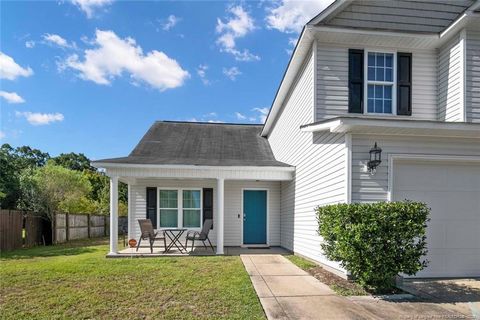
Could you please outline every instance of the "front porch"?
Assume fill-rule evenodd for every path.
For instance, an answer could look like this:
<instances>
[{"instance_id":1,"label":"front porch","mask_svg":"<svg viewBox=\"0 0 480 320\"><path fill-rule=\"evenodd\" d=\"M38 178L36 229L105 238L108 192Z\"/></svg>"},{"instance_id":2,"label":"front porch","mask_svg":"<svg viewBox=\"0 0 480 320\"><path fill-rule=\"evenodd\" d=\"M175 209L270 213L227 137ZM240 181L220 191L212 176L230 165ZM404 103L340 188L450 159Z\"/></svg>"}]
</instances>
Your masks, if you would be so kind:
<instances>
[{"instance_id":1,"label":"front porch","mask_svg":"<svg viewBox=\"0 0 480 320\"><path fill-rule=\"evenodd\" d=\"M280 205L281 181L292 180L294 168L290 167L232 167L164 166L126 165L117 166L105 166L110 177L110 250L108 257L188 256L257 254L271 253L286 254L287 250L281 248ZM201 230L205 219L213 219L213 226L208 235L215 249L214 253L211 248L205 249L202 242L196 243L193 251L189 242L187 253L182 254L174 247L167 253L163 252L163 243L156 243L152 254L149 247L140 247L138 251L128 248L119 250L117 230L118 220L118 181L128 184L128 238L139 241L141 233L138 219L150 219L157 231L167 228L177 228L197 231ZM205 207L206 193L210 193L210 207ZM179 240L185 244L185 233ZM254 203L246 202L245 198L253 199ZM258 214L264 215L264 219L258 219ZM260 199L254 195L249 193L258 193ZM142 246L149 242L144 240Z\"/></svg>"},{"instance_id":2,"label":"front porch","mask_svg":"<svg viewBox=\"0 0 480 320\"><path fill-rule=\"evenodd\" d=\"M135 248L126 248L121 250L115 255L107 257L118 258L128 258L151 257L178 257L185 256L183 257L192 256L214 256L217 254L210 249L206 249L202 247L193 247L195 249L187 248L187 253L181 253L178 249L173 249L166 253L164 251L163 247L153 247L153 254L148 247L139 247L138 253ZM252 248L233 246L224 246L224 255L230 256L249 255L253 255L257 254L261 255L270 254L288 255L293 253L285 248L279 246L260 248Z\"/></svg>"}]
</instances>

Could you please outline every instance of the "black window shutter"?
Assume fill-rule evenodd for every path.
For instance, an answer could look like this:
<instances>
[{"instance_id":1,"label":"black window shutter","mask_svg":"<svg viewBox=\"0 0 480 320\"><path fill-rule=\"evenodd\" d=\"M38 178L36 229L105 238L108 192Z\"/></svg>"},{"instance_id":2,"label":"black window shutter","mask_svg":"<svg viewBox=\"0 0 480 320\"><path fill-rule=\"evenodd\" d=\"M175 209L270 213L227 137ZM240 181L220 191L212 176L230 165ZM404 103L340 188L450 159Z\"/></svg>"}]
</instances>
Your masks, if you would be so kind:
<instances>
[{"instance_id":1,"label":"black window shutter","mask_svg":"<svg viewBox=\"0 0 480 320\"><path fill-rule=\"evenodd\" d=\"M397 115L412 115L412 53L398 53L397 56Z\"/></svg>"},{"instance_id":2,"label":"black window shutter","mask_svg":"<svg viewBox=\"0 0 480 320\"><path fill-rule=\"evenodd\" d=\"M349 91L349 96L348 113L363 113L363 107L364 77L364 51L356 49L349 49L349 86L348 84Z\"/></svg>"},{"instance_id":3,"label":"black window shutter","mask_svg":"<svg viewBox=\"0 0 480 320\"><path fill-rule=\"evenodd\" d=\"M157 226L157 188L153 187L147 187L146 190L146 218L151 220L154 227L155 229Z\"/></svg>"},{"instance_id":4,"label":"black window shutter","mask_svg":"<svg viewBox=\"0 0 480 320\"><path fill-rule=\"evenodd\" d=\"M207 219L212 219L213 221L213 189L211 188L204 188L203 191L203 222ZM212 230L213 228L213 223L212 225Z\"/></svg>"}]
</instances>

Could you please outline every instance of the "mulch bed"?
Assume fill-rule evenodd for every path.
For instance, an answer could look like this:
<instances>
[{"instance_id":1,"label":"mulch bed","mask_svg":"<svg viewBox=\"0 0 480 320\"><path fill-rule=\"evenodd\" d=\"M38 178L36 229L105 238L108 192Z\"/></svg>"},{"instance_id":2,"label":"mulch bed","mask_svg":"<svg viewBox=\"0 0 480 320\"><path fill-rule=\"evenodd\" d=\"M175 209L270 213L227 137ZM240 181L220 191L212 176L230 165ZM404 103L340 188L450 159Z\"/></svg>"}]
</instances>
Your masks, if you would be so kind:
<instances>
[{"instance_id":1,"label":"mulch bed","mask_svg":"<svg viewBox=\"0 0 480 320\"><path fill-rule=\"evenodd\" d=\"M329 286L335 291L340 294L345 295L368 295L370 294L360 286L352 281L342 278L330 272L319 266L308 269L308 272L321 282Z\"/></svg>"},{"instance_id":2,"label":"mulch bed","mask_svg":"<svg viewBox=\"0 0 480 320\"><path fill-rule=\"evenodd\" d=\"M338 276L331 272L325 269L320 266L317 266L306 270L311 274L317 279L331 288L338 294L345 296L352 296L375 295L384 295L401 294L406 292L398 288L394 287L385 292L372 292L368 291L363 288L358 284L351 280L347 280Z\"/></svg>"}]
</instances>

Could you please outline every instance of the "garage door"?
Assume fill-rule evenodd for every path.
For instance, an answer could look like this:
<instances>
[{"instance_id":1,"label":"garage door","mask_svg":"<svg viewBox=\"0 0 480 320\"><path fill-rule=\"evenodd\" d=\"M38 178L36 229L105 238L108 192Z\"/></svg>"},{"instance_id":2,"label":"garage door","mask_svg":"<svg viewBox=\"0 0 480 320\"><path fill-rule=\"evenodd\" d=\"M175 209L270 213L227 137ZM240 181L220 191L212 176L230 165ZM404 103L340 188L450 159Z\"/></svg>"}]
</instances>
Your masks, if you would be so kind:
<instances>
[{"instance_id":1,"label":"garage door","mask_svg":"<svg viewBox=\"0 0 480 320\"><path fill-rule=\"evenodd\" d=\"M425 202L431 207L431 220L428 226L427 234L429 266L417 274L417 277L453 277L480 276L480 164L447 162L419 162L395 161L393 165L393 200L402 200L407 199Z\"/></svg>"}]
</instances>

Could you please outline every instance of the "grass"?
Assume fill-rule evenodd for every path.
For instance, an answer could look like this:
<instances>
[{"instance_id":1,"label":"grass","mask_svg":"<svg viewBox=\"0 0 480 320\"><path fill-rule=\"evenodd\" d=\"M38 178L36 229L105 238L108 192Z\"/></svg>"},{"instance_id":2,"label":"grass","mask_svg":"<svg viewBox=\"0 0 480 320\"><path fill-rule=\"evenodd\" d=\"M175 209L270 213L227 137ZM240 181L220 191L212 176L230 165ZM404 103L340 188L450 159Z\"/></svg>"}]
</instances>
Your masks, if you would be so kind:
<instances>
[{"instance_id":1,"label":"grass","mask_svg":"<svg viewBox=\"0 0 480 320\"><path fill-rule=\"evenodd\" d=\"M264 313L246 272L239 257L181 257L109 259L104 257L108 249L107 240L74 242L64 245L24 249L4 254L0 259L0 314L2 319L111 319L116 318L131 319L265 319Z\"/></svg>"},{"instance_id":2,"label":"grass","mask_svg":"<svg viewBox=\"0 0 480 320\"><path fill-rule=\"evenodd\" d=\"M286 256L289 260L300 268L310 273L316 278L322 282L326 284L334 291L339 295L344 296L357 296L370 295L367 291L355 282L344 279L326 270L314 263L298 256L290 255L291 256Z\"/></svg>"},{"instance_id":3,"label":"grass","mask_svg":"<svg viewBox=\"0 0 480 320\"><path fill-rule=\"evenodd\" d=\"M297 266L302 269L306 271L310 270L309 269L317 267L317 264L314 263L310 261L295 255L289 255L285 257L288 259Z\"/></svg>"}]
</instances>

